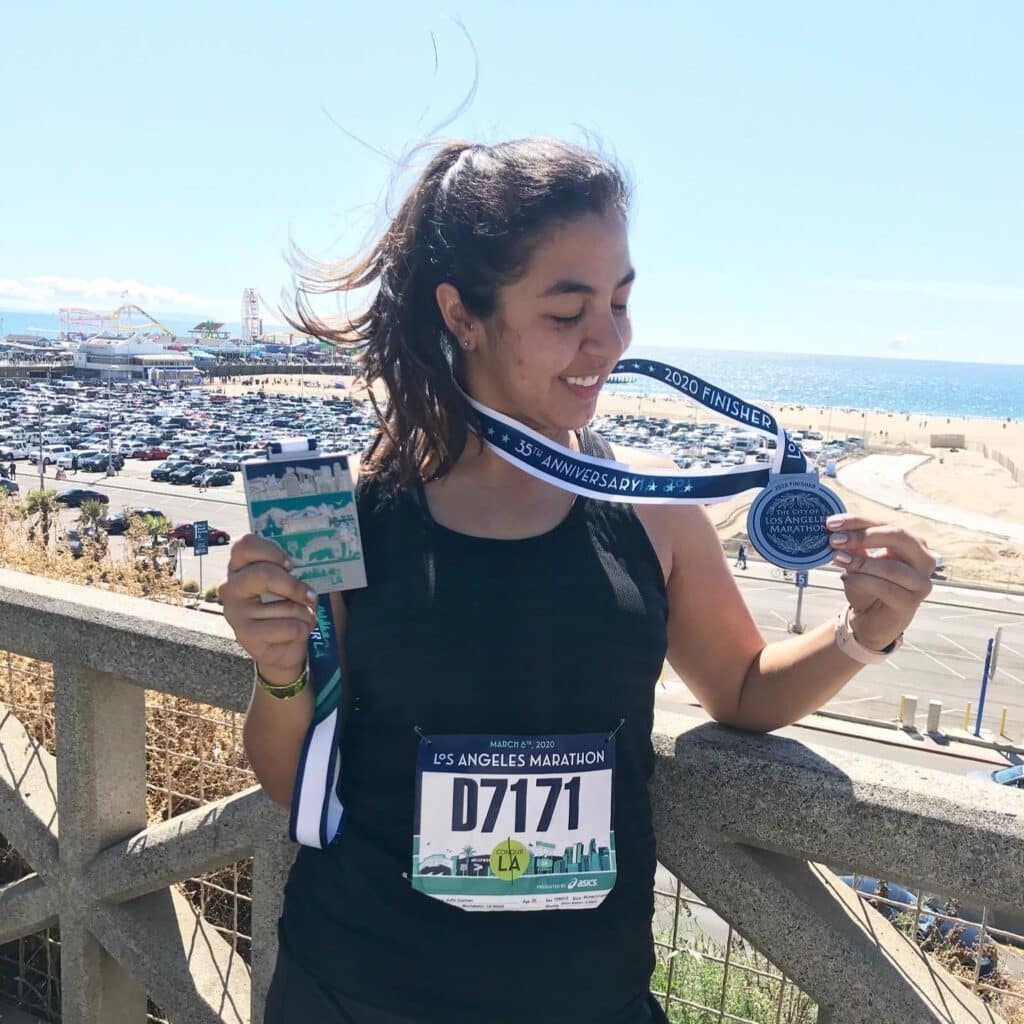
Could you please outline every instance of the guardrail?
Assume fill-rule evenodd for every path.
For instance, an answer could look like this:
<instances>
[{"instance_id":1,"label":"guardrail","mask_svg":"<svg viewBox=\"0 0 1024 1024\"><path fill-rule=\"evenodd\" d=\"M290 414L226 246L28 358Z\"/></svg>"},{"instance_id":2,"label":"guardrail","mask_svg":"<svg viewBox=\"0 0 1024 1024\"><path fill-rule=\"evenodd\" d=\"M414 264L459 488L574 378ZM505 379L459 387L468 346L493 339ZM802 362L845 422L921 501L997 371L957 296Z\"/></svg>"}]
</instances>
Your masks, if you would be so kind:
<instances>
[{"instance_id":1,"label":"guardrail","mask_svg":"<svg viewBox=\"0 0 1024 1024\"><path fill-rule=\"evenodd\" d=\"M11 709L0 706L0 830L28 868L0 889L0 945L59 924L61 1020L75 1024L130 1024L153 1020L257 1023L276 954L276 927L283 883L295 849L286 840L285 814L253 787L148 825L147 793L160 792L171 815L183 803L171 784L147 784L146 693L170 701L182 698L238 714L247 705L252 669L223 620L183 609L0 570L0 650L51 664L56 757ZM696 727L659 713L655 727L656 771L651 789L661 862L818 1003L818 1024L998 1021L982 978L965 987L833 875L822 863L958 897L1000 913L1024 906L1024 795L952 776L711 725ZM239 931L215 927L175 884L251 857L251 950L236 941ZM209 751L177 752L204 761ZM672 1012L670 959L667 1001Z\"/></svg>"}]
</instances>

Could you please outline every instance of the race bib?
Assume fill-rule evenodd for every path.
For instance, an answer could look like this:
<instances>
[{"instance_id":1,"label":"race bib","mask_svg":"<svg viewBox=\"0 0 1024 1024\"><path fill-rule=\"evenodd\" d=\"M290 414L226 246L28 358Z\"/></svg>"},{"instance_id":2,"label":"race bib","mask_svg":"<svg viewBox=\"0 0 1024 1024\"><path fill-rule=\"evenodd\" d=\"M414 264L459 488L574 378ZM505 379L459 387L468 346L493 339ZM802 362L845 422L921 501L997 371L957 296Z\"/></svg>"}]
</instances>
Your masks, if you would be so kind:
<instances>
[{"instance_id":1,"label":"race bib","mask_svg":"<svg viewBox=\"0 0 1024 1024\"><path fill-rule=\"evenodd\" d=\"M538 736L485 736L439 735L421 737L417 756L416 807L411 880L415 890L467 911L516 910L587 909L598 906L615 884L616 862L613 823L614 736L599 733Z\"/></svg>"}]
</instances>

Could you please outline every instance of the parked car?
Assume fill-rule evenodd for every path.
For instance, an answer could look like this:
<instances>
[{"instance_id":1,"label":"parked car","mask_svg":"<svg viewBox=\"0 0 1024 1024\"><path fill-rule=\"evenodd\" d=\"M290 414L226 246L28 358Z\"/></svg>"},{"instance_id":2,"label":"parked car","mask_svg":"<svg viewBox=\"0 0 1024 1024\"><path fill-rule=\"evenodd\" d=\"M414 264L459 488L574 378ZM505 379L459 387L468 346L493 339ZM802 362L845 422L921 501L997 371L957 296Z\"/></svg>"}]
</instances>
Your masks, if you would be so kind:
<instances>
[{"instance_id":1,"label":"parked car","mask_svg":"<svg viewBox=\"0 0 1024 1024\"><path fill-rule=\"evenodd\" d=\"M17 494L20 492L20 487L18 483L12 480L5 478L0 478L0 491L3 491L10 495Z\"/></svg>"},{"instance_id":2,"label":"parked car","mask_svg":"<svg viewBox=\"0 0 1024 1024\"><path fill-rule=\"evenodd\" d=\"M29 457L29 449L16 443L0 445L0 461L6 461L26 459Z\"/></svg>"},{"instance_id":3,"label":"parked car","mask_svg":"<svg viewBox=\"0 0 1024 1024\"><path fill-rule=\"evenodd\" d=\"M109 535L120 535L127 532L130 518L144 518L149 517L160 518L164 516L161 510L149 507L132 507L126 509L122 512L110 514L102 519L102 526Z\"/></svg>"},{"instance_id":4,"label":"parked car","mask_svg":"<svg viewBox=\"0 0 1024 1024\"><path fill-rule=\"evenodd\" d=\"M68 488L58 492L56 500L60 503L71 507L78 508L86 501L95 500L105 505L109 503L108 496L98 491L86 488Z\"/></svg>"},{"instance_id":5,"label":"parked car","mask_svg":"<svg viewBox=\"0 0 1024 1024\"><path fill-rule=\"evenodd\" d=\"M81 459L79 462L79 469L88 472L104 472L108 469L108 464L112 463L115 469L121 469L124 465L124 460L123 456L115 452L108 458L107 454L103 453Z\"/></svg>"},{"instance_id":6,"label":"parked car","mask_svg":"<svg viewBox=\"0 0 1024 1024\"><path fill-rule=\"evenodd\" d=\"M936 913L943 914L945 905L940 898L932 896L922 901L922 909L917 921L917 939L920 944L934 938L955 943L966 950L978 949L980 936L980 926L970 923L963 924L958 921L942 920ZM868 903L890 922L902 914L914 915L917 911L918 894L898 884L890 883L886 885L887 893L885 897L891 903L884 903L877 899L880 894L880 881L875 878L861 876L857 878L856 891L869 897ZM985 977L995 969L998 959L993 946L991 954L984 952L980 958L980 976ZM838 875L839 879L854 889L854 877L850 875Z\"/></svg>"},{"instance_id":7,"label":"parked car","mask_svg":"<svg viewBox=\"0 0 1024 1024\"><path fill-rule=\"evenodd\" d=\"M190 464L183 460L177 459L168 459L151 470L150 476L152 481L168 481L172 472L180 468Z\"/></svg>"},{"instance_id":8,"label":"parked car","mask_svg":"<svg viewBox=\"0 0 1024 1024\"><path fill-rule=\"evenodd\" d=\"M65 533L65 539L69 550L73 557L78 558L82 557L82 538L78 529L72 528Z\"/></svg>"},{"instance_id":9,"label":"parked car","mask_svg":"<svg viewBox=\"0 0 1024 1024\"><path fill-rule=\"evenodd\" d=\"M171 454L170 448L162 447L148 447L150 448L141 449L136 457L142 460L159 460L168 458Z\"/></svg>"},{"instance_id":10,"label":"parked car","mask_svg":"<svg viewBox=\"0 0 1024 1024\"><path fill-rule=\"evenodd\" d=\"M982 769L974 770L967 772L967 777L992 782L1001 785L1024 789L1024 764L1018 764L990 771Z\"/></svg>"},{"instance_id":11,"label":"parked car","mask_svg":"<svg viewBox=\"0 0 1024 1024\"><path fill-rule=\"evenodd\" d=\"M193 522L184 522L176 525L170 533L168 537L184 540L189 547L194 546L195 536L195 527ZM209 544L214 545L223 545L231 542L230 534L223 530L209 526L208 531Z\"/></svg>"},{"instance_id":12,"label":"parked car","mask_svg":"<svg viewBox=\"0 0 1024 1024\"><path fill-rule=\"evenodd\" d=\"M71 469L74 461L77 457L79 468L83 459L93 457L100 454L100 450L92 448L93 449L75 449L70 452L62 454L55 460L57 466L66 469Z\"/></svg>"},{"instance_id":13,"label":"parked car","mask_svg":"<svg viewBox=\"0 0 1024 1024\"><path fill-rule=\"evenodd\" d=\"M230 485L234 480L234 474L224 469L206 469L192 480L193 486L204 486L209 487Z\"/></svg>"},{"instance_id":14,"label":"parked car","mask_svg":"<svg viewBox=\"0 0 1024 1024\"><path fill-rule=\"evenodd\" d=\"M41 460L44 466L55 463L58 457L64 454L71 453L72 449L69 445L55 445L48 447L44 447L41 454L38 449L33 450L29 449L28 460L34 464L38 464Z\"/></svg>"},{"instance_id":15,"label":"parked car","mask_svg":"<svg viewBox=\"0 0 1024 1024\"><path fill-rule=\"evenodd\" d=\"M169 482L173 484L188 484L193 482L197 476L207 471L201 464L186 464L171 471L168 477Z\"/></svg>"}]
</instances>

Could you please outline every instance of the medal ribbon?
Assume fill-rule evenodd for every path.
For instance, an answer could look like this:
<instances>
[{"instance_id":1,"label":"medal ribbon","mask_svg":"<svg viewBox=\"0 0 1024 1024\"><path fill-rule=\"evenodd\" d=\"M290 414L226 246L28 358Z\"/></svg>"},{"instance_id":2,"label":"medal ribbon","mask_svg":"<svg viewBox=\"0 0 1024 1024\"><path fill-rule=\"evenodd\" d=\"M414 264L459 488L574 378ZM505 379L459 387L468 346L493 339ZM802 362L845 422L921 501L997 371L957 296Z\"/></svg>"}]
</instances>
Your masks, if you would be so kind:
<instances>
[{"instance_id":1,"label":"medal ribbon","mask_svg":"<svg viewBox=\"0 0 1024 1024\"><path fill-rule=\"evenodd\" d=\"M343 684L336 633L329 598L326 594L319 597L316 609L317 627L308 638L308 678L316 696L314 714L306 735L298 764L289 819L290 838L295 842L321 849L327 847L340 831L344 814L339 791L341 764L341 703Z\"/></svg>"},{"instance_id":2,"label":"medal ribbon","mask_svg":"<svg viewBox=\"0 0 1024 1024\"><path fill-rule=\"evenodd\" d=\"M705 504L719 503L747 490L765 488L774 475L805 474L813 471L801 449L792 441L770 413L696 377L659 361L632 359L617 363L612 373L647 376L664 383L696 403L732 419L753 431L776 439L776 449L772 464L754 468L746 465L688 472L659 469L638 472L621 462L584 455L547 438L518 421L466 396L479 415L481 437L496 453L529 474L566 490L583 496L611 502Z\"/></svg>"}]
</instances>

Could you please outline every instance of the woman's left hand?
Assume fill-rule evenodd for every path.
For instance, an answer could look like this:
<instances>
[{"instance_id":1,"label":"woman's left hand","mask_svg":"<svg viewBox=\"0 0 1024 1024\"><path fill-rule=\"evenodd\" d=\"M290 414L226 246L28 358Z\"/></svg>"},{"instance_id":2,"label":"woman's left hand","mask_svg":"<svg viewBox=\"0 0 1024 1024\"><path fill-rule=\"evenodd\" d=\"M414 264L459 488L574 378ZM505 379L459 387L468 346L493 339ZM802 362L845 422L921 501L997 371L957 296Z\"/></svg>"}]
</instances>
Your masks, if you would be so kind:
<instances>
[{"instance_id":1,"label":"woman's left hand","mask_svg":"<svg viewBox=\"0 0 1024 1024\"><path fill-rule=\"evenodd\" d=\"M841 567L845 593L851 607L850 624L859 643L871 650L882 651L901 635L932 588L930 578L937 564L924 541L902 528L852 515L832 516L827 522L836 564Z\"/></svg>"}]
</instances>

